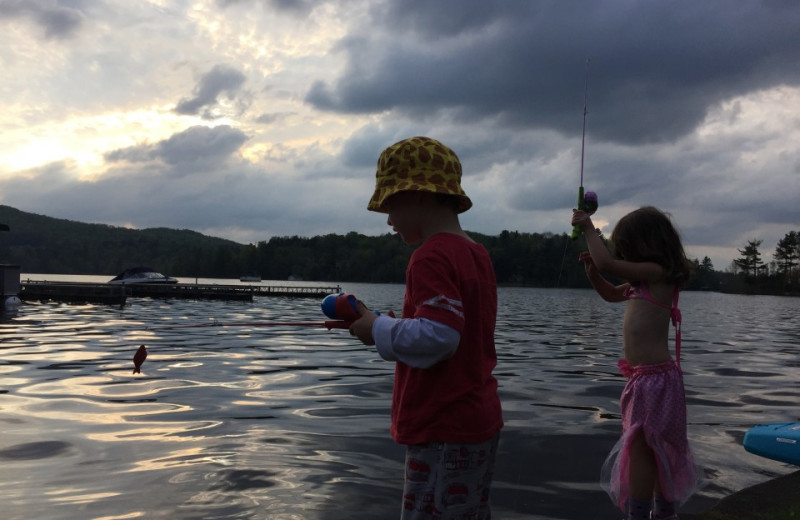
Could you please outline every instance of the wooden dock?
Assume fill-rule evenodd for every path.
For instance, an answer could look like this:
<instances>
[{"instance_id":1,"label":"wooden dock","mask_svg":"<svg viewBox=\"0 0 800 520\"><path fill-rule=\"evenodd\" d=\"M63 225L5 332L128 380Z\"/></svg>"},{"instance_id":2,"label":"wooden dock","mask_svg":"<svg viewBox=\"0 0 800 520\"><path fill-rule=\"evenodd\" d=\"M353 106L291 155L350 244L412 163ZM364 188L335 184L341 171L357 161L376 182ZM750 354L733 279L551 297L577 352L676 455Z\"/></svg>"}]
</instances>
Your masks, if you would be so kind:
<instances>
[{"instance_id":1,"label":"wooden dock","mask_svg":"<svg viewBox=\"0 0 800 520\"><path fill-rule=\"evenodd\" d=\"M121 285L81 283L36 281L20 282L18 297L23 301L48 300L61 301L71 303L97 303L124 306L128 297L132 294L128 287Z\"/></svg>"},{"instance_id":2,"label":"wooden dock","mask_svg":"<svg viewBox=\"0 0 800 520\"><path fill-rule=\"evenodd\" d=\"M28 280L20 283L19 298L24 301L43 300L51 300L75 303L100 303L124 306L128 297L137 297L191 299L205 299L243 301L253 301L255 296L274 297L305 297L323 298L329 294L341 293L341 287L297 286L230 285L208 284L128 284L80 283L37 281Z\"/></svg>"}]
</instances>

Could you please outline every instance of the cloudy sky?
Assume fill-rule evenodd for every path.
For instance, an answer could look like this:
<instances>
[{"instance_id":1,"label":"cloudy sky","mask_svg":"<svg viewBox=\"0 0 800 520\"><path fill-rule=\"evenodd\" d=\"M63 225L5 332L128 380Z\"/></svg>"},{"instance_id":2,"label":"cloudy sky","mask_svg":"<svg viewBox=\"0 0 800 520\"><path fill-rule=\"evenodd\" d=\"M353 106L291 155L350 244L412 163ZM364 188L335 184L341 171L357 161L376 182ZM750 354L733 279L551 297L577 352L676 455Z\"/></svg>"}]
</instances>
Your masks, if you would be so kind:
<instances>
[{"instance_id":1,"label":"cloudy sky","mask_svg":"<svg viewBox=\"0 0 800 520\"><path fill-rule=\"evenodd\" d=\"M358 232L374 235L390 232L382 215L366 212L380 150L406 136L425 135L441 140L459 153L464 169L463 185L476 205L461 217L464 229L493 235L504 231L567 232L579 182L586 60L590 57L584 185L599 194L600 208L595 220L608 233L620 216L641 205L656 205L672 214L692 258L711 257L716 269L725 269L749 240L763 240L762 255L769 262L778 239L800 228L800 2L792 0L563 1L559 0L0 0L0 204L53 217L123 226L185 228L247 244L276 236Z\"/></svg>"}]
</instances>

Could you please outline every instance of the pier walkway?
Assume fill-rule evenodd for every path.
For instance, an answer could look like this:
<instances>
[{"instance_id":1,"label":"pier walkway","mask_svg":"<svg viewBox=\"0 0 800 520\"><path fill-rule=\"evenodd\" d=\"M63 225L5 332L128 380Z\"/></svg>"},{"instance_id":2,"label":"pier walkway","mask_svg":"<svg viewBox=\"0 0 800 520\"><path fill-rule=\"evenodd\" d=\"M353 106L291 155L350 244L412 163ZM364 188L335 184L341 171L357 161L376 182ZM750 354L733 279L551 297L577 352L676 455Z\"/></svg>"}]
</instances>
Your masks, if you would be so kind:
<instances>
[{"instance_id":1,"label":"pier walkway","mask_svg":"<svg viewBox=\"0 0 800 520\"><path fill-rule=\"evenodd\" d=\"M36 281L29 280L20 282L19 298L24 301L41 300L52 300L76 303L101 303L124 306L128 297L203 299L253 301L254 297L309 297L322 298L328 295L342 292L340 286L279 286L257 285L182 284L120 284Z\"/></svg>"}]
</instances>

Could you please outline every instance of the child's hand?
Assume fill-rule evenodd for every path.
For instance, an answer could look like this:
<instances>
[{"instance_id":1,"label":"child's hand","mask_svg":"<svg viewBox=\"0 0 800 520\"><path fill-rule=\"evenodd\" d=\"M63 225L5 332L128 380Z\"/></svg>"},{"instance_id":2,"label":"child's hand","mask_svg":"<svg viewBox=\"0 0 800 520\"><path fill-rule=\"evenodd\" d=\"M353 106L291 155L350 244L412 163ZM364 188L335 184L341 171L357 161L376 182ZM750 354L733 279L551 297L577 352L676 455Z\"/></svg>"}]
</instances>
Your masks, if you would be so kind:
<instances>
[{"instance_id":1,"label":"child's hand","mask_svg":"<svg viewBox=\"0 0 800 520\"><path fill-rule=\"evenodd\" d=\"M359 299L357 302L357 309L360 315L360 317L350 325L349 330L352 335L357 336L359 340L366 345L374 345L375 343L372 334L372 327L374 322L377 318L377 315L366 307Z\"/></svg>"},{"instance_id":2,"label":"child's hand","mask_svg":"<svg viewBox=\"0 0 800 520\"><path fill-rule=\"evenodd\" d=\"M573 210L573 213L571 221L571 225L580 227L584 232L593 231L595 228L590 217L590 214L581 210Z\"/></svg>"},{"instance_id":3,"label":"child's hand","mask_svg":"<svg viewBox=\"0 0 800 520\"><path fill-rule=\"evenodd\" d=\"M588 251L584 251L579 254L579 261L583 263L587 275L591 276L598 272L590 253Z\"/></svg>"}]
</instances>

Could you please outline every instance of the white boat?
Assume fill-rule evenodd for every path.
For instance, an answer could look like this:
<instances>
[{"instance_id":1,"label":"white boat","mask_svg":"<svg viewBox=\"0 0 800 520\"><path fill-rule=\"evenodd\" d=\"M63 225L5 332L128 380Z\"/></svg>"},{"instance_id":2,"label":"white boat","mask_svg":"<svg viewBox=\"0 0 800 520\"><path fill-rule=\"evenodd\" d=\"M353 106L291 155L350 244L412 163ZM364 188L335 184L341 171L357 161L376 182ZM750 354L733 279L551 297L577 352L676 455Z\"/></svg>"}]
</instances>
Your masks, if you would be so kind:
<instances>
[{"instance_id":1,"label":"white boat","mask_svg":"<svg viewBox=\"0 0 800 520\"><path fill-rule=\"evenodd\" d=\"M240 281L243 282L261 282L261 279L262 280L260 275L244 275L240 276Z\"/></svg>"},{"instance_id":2,"label":"white boat","mask_svg":"<svg viewBox=\"0 0 800 520\"><path fill-rule=\"evenodd\" d=\"M118 275L107 283L112 284L175 284L179 281L174 278L166 276L148 267L142 266L138 266L129 269Z\"/></svg>"}]
</instances>

